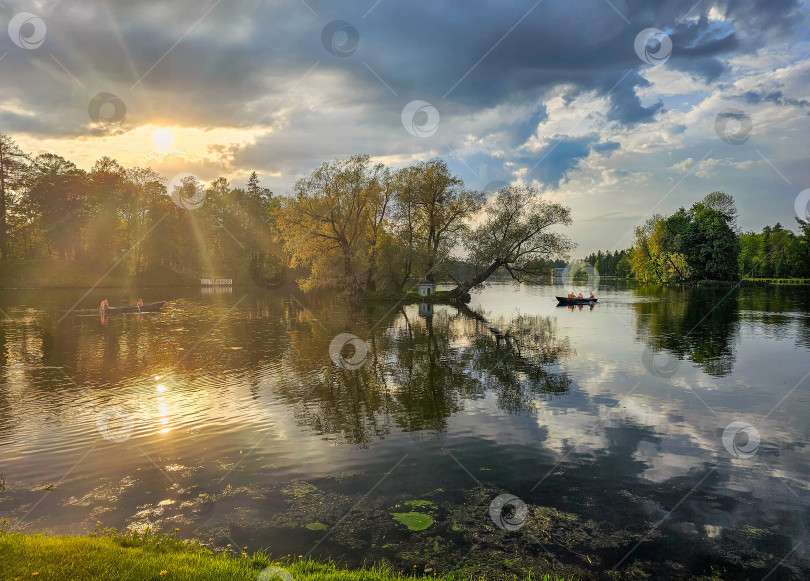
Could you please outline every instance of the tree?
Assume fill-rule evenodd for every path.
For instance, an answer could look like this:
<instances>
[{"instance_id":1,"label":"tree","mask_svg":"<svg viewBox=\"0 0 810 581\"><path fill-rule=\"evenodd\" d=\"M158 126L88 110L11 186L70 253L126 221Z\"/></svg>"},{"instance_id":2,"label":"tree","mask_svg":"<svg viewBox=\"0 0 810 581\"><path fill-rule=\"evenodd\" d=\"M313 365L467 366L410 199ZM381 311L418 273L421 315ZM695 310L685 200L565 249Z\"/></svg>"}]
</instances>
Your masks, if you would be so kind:
<instances>
[{"instance_id":1,"label":"tree","mask_svg":"<svg viewBox=\"0 0 810 581\"><path fill-rule=\"evenodd\" d=\"M273 193L269 189L261 187L259 183L259 179L256 171L253 170L248 181L247 194L254 199L259 201L264 205L268 204L273 197Z\"/></svg>"},{"instance_id":2,"label":"tree","mask_svg":"<svg viewBox=\"0 0 810 581\"><path fill-rule=\"evenodd\" d=\"M279 219L279 228L285 237L285 247L290 256L290 266L307 266L311 269L308 277L300 281L303 289L332 288L346 290L355 295L374 284L373 248L380 233L379 225L385 218L391 188L383 183L388 175L381 163L372 165L367 155L358 155L349 158L326 162L294 185L294 197L285 200Z\"/></svg>"},{"instance_id":3,"label":"tree","mask_svg":"<svg viewBox=\"0 0 810 581\"><path fill-rule=\"evenodd\" d=\"M102 264L109 264L130 249L122 241L126 236L126 227L122 222L121 205L126 195L127 185L125 169L114 159L104 156L97 161L89 174L88 219L86 223L87 239L89 254Z\"/></svg>"},{"instance_id":4,"label":"tree","mask_svg":"<svg viewBox=\"0 0 810 581\"><path fill-rule=\"evenodd\" d=\"M686 222L682 240L678 246L683 249L694 278L702 280L732 280L736 278L739 252L739 244L736 235L731 227L728 215L698 203L691 210Z\"/></svg>"},{"instance_id":5,"label":"tree","mask_svg":"<svg viewBox=\"0 0 810 581\"><path fill-rule=\"evenodd\" d=\"M716 191L707 195L700 203L705 207L719 212L723 217L732 230L736 230L736 223L738 212L734 200L732 196L721 191Z\"/></svg>"},{"instance_id":6,"label":"tree","mask_svg":"<svg viewBox=\"0 0 810 581\"><path fill-rule=\"evenodd\" d=\"M800 235L795 238L795 250L793 254L795 256L796 270L794 276L806 278L810 278L810 214L808 214L805 219L796 218L798 224L800 229Z\"/></svg>"},{"instance_id":7,"label":"tree","mask_svg":"<svg viewBox=\"0 0 810 581\"><path fill-rule=\"evenodd\" d=\"M79 257L82 252L82 233L88 210L86 196L88 181L87 174L72 163L59 156L51 154L42 154L35 158L29 170L26 182L25 196L37 219L37 227L43 238L45 255L56 254L65 259Z\"/></svg>"},{"instance_id":8,"label":"tree","mask_svg":"<svg viewBox=\"0 0 810 581\"><path fill-rule=\"evenodd\" d=\"M120 206L125 228L125 247L134 248L133 259L133 269L135 274L140 274L142 267L142 242L148 231L152 217L150 211L154 207L154 203L157 196L165 193L165 187L161 184L162 178L150 168L133 167L125 170L126 180L126 195Z\"/></svg>"},{"instance_id":9,"label":"tree","mask_svg":"<svg viewBox=\"0 0 810 581\"><path fill-rule=\"evenodd\" d=\"M691 278L693 272L688 255L691 249L688 242L688 238L692 224L692 216L681 207L676 213L658 223L653 236L653 243L657 250L666 281L682 282Z\"/></svg>"},{"instance_id":10,"label":"tree","mask_svg":"<svg viewBox=\"0 0 810 581\"><path fill-rule=\"evenodd\" d=\"M373 291L377 289L376 274L379 267L378 262L379 252L382 246L384 229L390 209L395 189L393 180L390 171L379 163L374 169L374 174L368 182L366 196L368 200L368 230L367 235L368 261L365 287L366 291Z\"/></svg>"},{"instance_id":11,"label":"tree","mask_svg":"<svg viewBox=\"0 0 810 581\"><path fill-rule=\"evenodd\" d=\"M398 171L393 177L394 187L394 195L389 223L390 237L384 240L385 244L383 251L387 259L386 263L390 279L397 290L402 291L416 269L422 269L424 254L419 248L419 227L417 217L417 205L420 170L415 166L408 166Z\"/></svg>"},{"instance_id":12,"label":"tree","mask_svg":"<svg viewBox=\"0 0 810 581\"><path fill-rule=\"evenodd\" d=\"M5 259L10 257L8 229L7 221L9 209L13 201L12 194L19 189L22 185L29 157L19 149L15 141L5 134L0 134L0 258Z\"/></svg>"},{"instance_id":13,"label":"tree","mask_svg":"<svg viewBox=\"0 0 810 581\"><path fill-rule=\"evenodd\" d=\"M461 179L451 174L445 162L439 159L433 159L416 165L414 169L417 173L414 205L416 212L414 216L426 259L424 276L426 280L433 281L436 270L468 230L466 219L481 208L484 199L483 194L465 189Z\"/></svg>"},{"instance_id":14,"label":"tree","mask_svg":"<svg viewBox=\"0 0 810 581\"><path fill-rule=\"evenodd\" d=\"M665 218L657 213L648 218L644 224L634 229L635 239L633 249L631 253L631 266L633 274L640 282L665 282L664 272L659 254L660 236L654 236L659 229L658 225Z\"/></svg>"},{"instance_id":15,"label":"tree","mask_svg":"<svg viewBox=\"0 0 810 581\"><path fill-rule=\"evenodd\" d=\"M631 257L632 272L639 281L664 283L694 280L731 280L736 278L738 270L739 242L732 226L736 211L732 197L717 191L686 210L682 208L667 218L657 215L650 217L645 224L635 229L635 242Z\"/></svg>"},{"instance_id":16,"label":"tree","mask_svg":"<svg viewBox=\"0 0 810 581\"><path fill-rule=\"evenodd\" d=\"M630 261L627 254L623 254L621 258L617 264L615 270L615 275L621 277L626 278L630 278L632 275L632 269Z\"/></svg>"},{"instance_id":17,"label":"tree","mask_svg":"<svg viewBox=\"0 0 810 581\"><path fill-rule=\"evenodd\" d=\"M458 296L464 296L472 289L482 284L499 269L503 268L516 280L520 281L546 274L544 267L542 272L533 267L536 260L566 253L573 247L571 241L561 234L549 231L554 225L571 225L570 208L543 200L534 188L514 185L500 189L489 201L485 208L485 219L472 233L467 244L469 260L475 267L476 272L471 278L459 284L453 292Z\"/></svg>"}]
</instances>

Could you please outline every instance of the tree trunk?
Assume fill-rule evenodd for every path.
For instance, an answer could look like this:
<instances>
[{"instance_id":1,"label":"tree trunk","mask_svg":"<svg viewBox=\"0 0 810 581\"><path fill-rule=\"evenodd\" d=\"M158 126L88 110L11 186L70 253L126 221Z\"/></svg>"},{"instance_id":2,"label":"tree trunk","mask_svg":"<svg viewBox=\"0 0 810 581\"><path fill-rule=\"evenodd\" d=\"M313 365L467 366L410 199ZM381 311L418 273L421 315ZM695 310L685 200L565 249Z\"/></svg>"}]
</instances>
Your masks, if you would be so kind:
<instances>
[{"instance_id":1,"label":"tree trunk","mask_svg":"<svg viewBox=\"0 0 810 581\"><path fill-rule=\"evenodd\" d=\"M451 294L457 297L461 297L469 293L470 290L476 286L484 282L503 265L503 261L499 259L493 263L483 271L470 279L459 284L456 288L451 291Z\"/></svg>"},{"instance_id":2,"label":"tree trunk","mask_svg":"<svg viewBox=\"0 0 810 581\"><path fill-rule=\"evenodd\" d=\"M366 291L372 292L376 290L376 282L374 276L372 267L369 267L367 275L366 284Z\"/></svg>"},{"instance_id":3,"label":"tree trunk","mask_svg":"<svg viewBox=\"0 0 810 581\"><path fill-rule=\"evenodd\" d=\"M401 281L398 286L398 291L403 292L405 286L410 277L412 268L411 267L411 262L409 258L405 265L403 277Z\"/></svg>"},{"instance_id":4,"label":"tree trunk","mask_svg":"<svg viewBox=\"0 0 810 581\"><path fill-rule=\"evenodd\" d=\"M681 281L687 280L686 279L683 275L680 270L675 264L669 256L667 254L667 259L679 275Z\"/></svg>"},{"instance_id":5,"label":"tree trunk","mask_svg":"<svg viewBox=\"0 0 810 581\"><path fill-rule=\"evenodd\" d=\"M5 161L3 153L3 146L0 142L0 259L7 259L7 239L6 216L6 197L5 176L6 170L5 165Z\"/></svg>"}]
</instances>

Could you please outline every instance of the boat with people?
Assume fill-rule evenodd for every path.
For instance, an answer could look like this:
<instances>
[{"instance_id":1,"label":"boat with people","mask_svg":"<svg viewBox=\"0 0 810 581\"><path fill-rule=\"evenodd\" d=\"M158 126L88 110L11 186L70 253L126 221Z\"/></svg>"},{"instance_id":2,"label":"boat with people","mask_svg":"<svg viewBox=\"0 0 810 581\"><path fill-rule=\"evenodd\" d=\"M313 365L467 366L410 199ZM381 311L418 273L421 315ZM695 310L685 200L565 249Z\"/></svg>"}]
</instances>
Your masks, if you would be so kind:
<instances>
[{"instance_id":1,"label":"boat with people","mask_svg":"<svg viewBox=\"0 0 810 581\"><path fill-rule=\"evenodd\" d=\"M110 307L106 299L101 304L99 309L102 314L135 313L152 312L159 311L165 303L167 301L161 301L146 303L139 299L138 303L136 305L132 305L117 307Z\"/></svg>"},{"instance_id":2,"label":"boat with people","mask_svg":"<svg viewBox=\"0 0 810 581\"><path fill-rule=\"evenodd\" d=\"M566 297L557 296L558 304L561 305L593 305L599 300L591 293L589 297L584 297L581 293L578 295L574 295L573 293L569 293Z\"/></svg>"}]
</instances>

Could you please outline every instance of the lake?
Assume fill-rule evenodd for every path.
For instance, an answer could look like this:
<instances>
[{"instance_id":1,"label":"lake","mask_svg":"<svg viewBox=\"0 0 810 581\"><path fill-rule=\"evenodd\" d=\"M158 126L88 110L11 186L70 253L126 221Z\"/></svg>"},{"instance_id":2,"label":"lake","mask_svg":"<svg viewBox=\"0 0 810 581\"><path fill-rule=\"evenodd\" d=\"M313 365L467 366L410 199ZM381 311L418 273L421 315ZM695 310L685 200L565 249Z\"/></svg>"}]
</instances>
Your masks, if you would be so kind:
<instances>
[{"instance_id":1,"label":"lake","mask_svg":"<svg viewBox=\"0 0 810 581\"><path fill-rule=\"evenodd\" d=\"M4 291L0 299L0 512L11 530L87 533L99 526L193 537L217 549L336 559L350 566L385 559L399 570L441 574L459 568L506 575L536 568L596 578L615 567L631 578L684 579L715 575L728 579L807 579L810 575L808 491L810 411L810 290L806 288L675 288L641 287L603 280L595 307L557 307L554 295L567 292L562 287L496 284L474 294L468 310L442 305L380 303L353 307L338 298L236 288L224 293L192 289L96 290L69 313L83 291ZM100 316L93 309L104 296L114 305L167 299L161 313Z\"/></svg>"}]
</instances>

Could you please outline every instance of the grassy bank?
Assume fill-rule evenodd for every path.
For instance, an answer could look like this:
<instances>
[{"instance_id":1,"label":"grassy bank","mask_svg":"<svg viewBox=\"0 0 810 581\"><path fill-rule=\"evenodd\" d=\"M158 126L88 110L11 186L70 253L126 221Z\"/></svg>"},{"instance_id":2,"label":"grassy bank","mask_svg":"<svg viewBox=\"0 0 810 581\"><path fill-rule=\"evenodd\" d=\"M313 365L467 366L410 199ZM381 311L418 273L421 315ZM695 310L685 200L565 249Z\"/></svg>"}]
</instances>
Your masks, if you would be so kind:
<instances>
[{"instance_id":1,"label":"grassy bank","mask_svg":"<svg viewBox=\"0 0 810 581\"><path fill-rule=\"evenodd\" d=\"M751 278L745 280L749 281L769 285L810 285L810 278Z\"/></svg>"},{"instance_id":2,"label":"grassy bank","mask_svg":"<svg viewBox=\"0 0 810 581\"><path fill-rule=\"evenodd\" d=\"M221 553L214 553L197 545L167 537L124 535L109 533L93 536L49 536L42 534L0 533L0 568L4 579L16 580L31 579L58 581L132 580L137 581L181 580L192 581L271 581L332 581L415 581L440 578L456 581L467 579L483 579L478 575L459 572L441 577L433 576L402 575L384 566L365 567L358 569L346 569L331 563L321 563L294 556L277 559L263 553L249 554L245 552L239 557ZM566 581L553 575L531 577L534 581Z\"/></svg>"}]
</instances>

